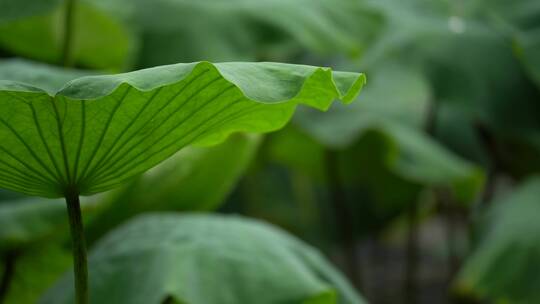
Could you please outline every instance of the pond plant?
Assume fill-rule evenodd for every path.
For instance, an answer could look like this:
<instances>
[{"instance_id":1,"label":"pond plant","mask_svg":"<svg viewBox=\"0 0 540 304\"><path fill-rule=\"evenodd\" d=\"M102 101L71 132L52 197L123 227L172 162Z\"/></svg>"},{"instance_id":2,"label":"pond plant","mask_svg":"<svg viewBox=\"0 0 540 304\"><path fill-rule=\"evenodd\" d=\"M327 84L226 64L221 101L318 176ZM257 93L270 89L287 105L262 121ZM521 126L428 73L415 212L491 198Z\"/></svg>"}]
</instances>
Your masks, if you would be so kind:
<instances>
[{"instance_id":1,"label":"pond plant","mask_svg":"<svg viewBox=\"0 0 540 304\"><path fill-rule=\"evenodd\" d=\"M269 132L283 127L292 115L297 105L304 104L322 110L327 109L335 98L347 103L354 99L366 81L363 74L344 72L333 72L327 68L275 63L219 63L199 62L163 66L121 74L83 77L71 81L59 90L12 81L0 81L0 101L2 105L0 116L0 187L30 195L52 198L64 197L67 206L73 247L76 299L77 304L88 304L87 260L80 203L80 195L90 195L110 190L150 169L184 147L191 145L209 145L218 143L234 132Z\"/></svg>"}]
</instances>

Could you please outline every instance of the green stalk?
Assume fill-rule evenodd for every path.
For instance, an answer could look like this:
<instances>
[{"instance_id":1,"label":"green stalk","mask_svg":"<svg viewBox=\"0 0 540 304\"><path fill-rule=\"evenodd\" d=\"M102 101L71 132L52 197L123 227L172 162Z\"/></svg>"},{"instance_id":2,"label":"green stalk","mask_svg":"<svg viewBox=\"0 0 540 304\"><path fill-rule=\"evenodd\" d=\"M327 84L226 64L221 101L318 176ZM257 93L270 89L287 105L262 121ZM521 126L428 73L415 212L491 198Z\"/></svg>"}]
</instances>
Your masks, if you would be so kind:
<instances>
[{"instance_id":1,"label":"green stalk","mask_svg":"<svg viewBox=\"0 0 540 304\"><path fill-rule=\"evenodd\" d=\"M72 246L74 266L75 287L76 297L76 304L89 304L88 289L88 281L87 258L86 247L80 203L78 193L74 192L66 194L66 199L72 242Z\"/></svg>"},{"instance_id":2,"label":"green stalk","mask_svg":"<svg viewBox=\"0 0 540 304\"><path fill-rule=\"evenodd\" d=\"M338 229L339 244L344 255L344 260L345 272L357 290L362 288L362 284L359 261L358 262L359 255L356 248L356 240L353 214L348 205L339 167L338 151L327 149L325 156L325 163L329 189L330 199L334 213L335 222Z\"/></svg>"},{"instance_id":3,"label":"green stalk","mask_svg":"<svg viewBox=\"0 0 540 304\"><path fill-rule=\"evenodd\" d=\"M63 25L62 53L61 64L65 67L70 67L73 63L72 52L73 46L72 48L73 42L73 32L74 28L73 24L74 20L75 0L65 0L65 7Z\"/></svg>"},{"instance_id":4,"label":"green stalk","mask_svg":"<svg viewBox=\"0 0 540 304\"><path fill-rule=\"evenodd\" d=\"M417 299L417 282L418 268L420 264L420 253L419 226L420 222L419 215L419 207L418 197L411 203L407 211L407 230L406 253L406 264L404 288L405 293L406 303L416 303ZM435 136L437 117L437 105L434 101L430 101L425 113L424 126L424 130L427 135L431 137Z\"/></svg>"}]
</instances>

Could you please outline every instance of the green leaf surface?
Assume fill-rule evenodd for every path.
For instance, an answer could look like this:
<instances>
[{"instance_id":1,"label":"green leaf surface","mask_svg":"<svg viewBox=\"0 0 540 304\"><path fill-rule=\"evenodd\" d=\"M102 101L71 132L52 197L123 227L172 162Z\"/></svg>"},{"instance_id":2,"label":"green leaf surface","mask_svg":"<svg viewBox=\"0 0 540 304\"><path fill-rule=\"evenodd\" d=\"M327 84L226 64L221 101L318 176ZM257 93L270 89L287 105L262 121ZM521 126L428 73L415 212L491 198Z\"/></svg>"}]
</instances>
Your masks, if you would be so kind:
<instances>
[{"instance_id":1,"label":"green leaf surface","mask_svg":"<svg viewBox=\"0 0 540 304\"><path fill-rule=\"evenodd\" d=\"M467 33L476 34L485 30L474 18L478 10L482 7L478 4L484 0L473 0L457 3L449 1L413 0L408 1L392 0L381 0L377 1L363 1L365 5L377 12L384 21L380 31L375 40L371 42L369 47L361 59L364 66L368 68L374 68L385 61L399 56L407 62L421 58L423 50L430 47L430 45L440 39L445 40Z\"/></svg>"},{"instance_id":2,"label":"green leaf surface","mask_svg":"<svg viewBox=\"0 0 540 304\"><path fill-rule=\"evenodd\" d=\"M4 304L35 304L40 298L71 266L73 261L70 251L54 243L52 244L41 244L28 250L19 253L16 258L15 270Z\"/></svg>"},{"instance_id":3,"label":"green leaf surface","mask_svg":"<svg viewBox=\"0 0 540 304\"><path fill-rule=\"evenodd\" d=\"M58 200L33 199L31 200L21 200L13 201L8 203L0 204L0 225L3 229L0 229L0 252L10 249L21 247L36 241L45 239L63 228L67 228L67 221L65 208L65 204Z\"/></svg>"},{"instance_id":4,"label":"green leaf surface","mask_svg":"<svg viewBox=\"0 0 540 304\"><path fill-rule=\"evenodd\" d=\"M96 246L90 255L91 303L132 303L157 304L169 297L180 303L192 304L285 303L355 304L364 303L345 280L312 248L280 230L259 222L230 216L156 214L137 218L109 235ZM46 295L41 303L67 304L73 301L71 277L67 277Z\"/></svg>"},{"instance_id":5,"label":"green leaf surface","mask_svg":"<svg viewBox=\"0 0 540 304\"><path fill-rule=\"evenodd\" d=\"M467 33L449 39L436 41L423 51L425 65L433 84L435 101L440 105L436 136L453 150L480 163L486 163L486 159L481 156L485 152L478 137L477 125L480 124L489 131L495 139L500 150L501 165L507 171L518 177L538 171L538 162L540 135L540 125L537 118L540 113L539 103L540 91L529 78L513 54L512 46L498 33L492 30L478 35ZM533 156L524 161L526 155ZM454 56L458 51L461 56ZM487 52L491 56L484 56Z\"/></svg>"},{"instance_id":6,"label":"green leaf surface","mask_svg":"<svg viewBox=\"0 0 540 304\"><path fill-rule=\"evenodd\" d=\"M433 88L433 101L438 104L437 138L454 151L463 156L482 164L488 162L476 133L475 124L481 123L488 126L491 132L495 133L497 141L506 146L508 156L503 161L508 164L505 169L518 176L537 171L537 164L527 169L514 160L530 155L538 155L539 129L537 117L539 113L538 102L538 89L531 83L538 65L538 19L540 10L537 1L492 1L474 0L457 3L449 1L417 1L381 0L368 3L385 18L385 25L377 39L371 43L362 59L363 67L376 70L389 59L399 57L402 62L412 63L426 70ZM527 163L537 162L531 156ZM521 156L514 157L514 150ZM521 60L521 66L516 58Z\"/></svg>"},{"instance_id":7,"label":"green leaf surface","mask_svg":"<svg viewBox=\"0 0 540 304\"><path fill-rule=\"evenodd\" d=\"M0 189L0 204L11 201L12 200L23 198L25 196L16 192L10 191L4 189Z\"/></svg>"},{"instance_id":8,"label":"green leaf surface","mask_svg":"<svg viewBox=\"0 0 540 304\"><path fill-rule=\"evenodd\" d=\"M258 60L267 58L284 57L281 53L292 53L307 49L324 54L337 52L354 55L360 53L374 34L373 28L377 28L380 18L359 2L344 0L298 0L294 1L272 0L190 0L178 1L156 0L151 2L128 0L87 0L105 12L120 19L139 35L142 43L139 66L152 66L177 62L205 60L220 61L243 60Z\"/></svg>"},{"instance_id":9,"label":"green leaf surface","mask_svg":"<svg viewBox=\"0 0 540 304\"><path fill-rule=\"evenodd\" d=\"M48 12L61 4L61 0L28 0L24 1L14 0L2 0L0 3L0 24L14 20L26 17L37 15Z\"/></svg>"},{"instance_id":10,"label":"green leaf surface","mask_svg":"<svg viewBox=\"0 0 540 304\"><path fill-rule=\"evenodd\" d=\"M496 200L482 219L480 223L481 240L466 262L457 279L457 287L461 292L472 293L480 297L486 297L498 300L506 300L510 303L536 303L540 301L540 296L538 292L540 284L540 223L537 218L540 211L540 177L532 177L526 181L509 194Z\"/></svg>"},{"instance_id":11,"label":"green leaf surface","mask_svg":"<svg viewBox=\"0 0 540 304\"><path fill-rule=\"evenodd\" d=\"M130 65L136 44L129 31L115 19L85 2L76 2L74 13L72 52L75 63L79 66L106 70L119 71ZM51 63L60 63L62 54L64 6L62 5L63 1L18 1L8 0L15 10L23 11L26 6L38 8L43 6L39 13L25 14L13 14L12 20L1 22L0 14L0 48L9 53Z\"/></svg>"},{"instance_id":12,"label":"green leaf surface","mask_svg":"<svg viewBox=\"0 0 540 304\"><path fill-rule=\"evenodd\" d=\"M103 195L97 212L85 225L87 240L91 243L101 237L107 232L132 217L141 213L151 211L209 211L214 210L220 206L235 186L238 180L245 172L249 164L254 157L260 142L260 136L238 134L231 137L225 142L213 147L190 147L182 150L175 155L128 184Z\"/></svg>"},{"instance_id":13,"label":"green leaf surface","mask_svg":"<svg viewBox=\"0 0 540 304\"><path fill-rule=\"evenodd\" d=\"M52 95L59 91L68 82L74 79L85 76L95 75L95 72L83 70L62 68L42 63L14 58L16 59L6 59L0 61L0 80L9 80L19 82L36 87L40 88L48 92Z\"/></svg>"},{"instance_id":14,"label":"green leaf surface","mask_svg":"<svg viewBox=\"0 0 540 304\"><path fill-rule=\"evenodd\" d=\"M149 169L184 147L193 144L206 145L219 142L235 131L267 132L282 128L290 118L297 104L305 104L325 111L336 98L346 103L352 102L365 82L364 74L333 72L328 68L274 63L215 63L201 62L164 66L117 75L83 77L73 80L53 95L39 88L11 80L0 81L0 101L4 105L0 118L1 166L0 186L27 194L51 197L61 197L69 190L85 195L106 191Z\"/></svg>"},{"instance_id":15,"label":"green leaf surface","mask_svg":"<svg viewBox=\"0 0 540 304\"><path fill-rule=\"evenodd\" d=\"M65 202L59 200L39 199L16 199L4 202L0 204L0 241L0 253L16 250L25 250L34 246L38 246L67 238L69 231ZM87 199L83 199L81 206L85 216L89 217L94 214L96 207L99 208L98 200L94 201Z\"/></svg>"},{"instance_id":16,"label":"green leaf surface","mask_svg":"<svg viewBox=\"0 0 540 304\"><path fill-rule=\"evenodd\" d=\"M540 46L540 2L532 0L524 0L520 1L492 1L489 6L486 15L491 24L502 33L512 42L515 56L519 59L524 67L529 73L529 74L540 87L540 54L538 50Z\"/></svg>"}]
</instances>

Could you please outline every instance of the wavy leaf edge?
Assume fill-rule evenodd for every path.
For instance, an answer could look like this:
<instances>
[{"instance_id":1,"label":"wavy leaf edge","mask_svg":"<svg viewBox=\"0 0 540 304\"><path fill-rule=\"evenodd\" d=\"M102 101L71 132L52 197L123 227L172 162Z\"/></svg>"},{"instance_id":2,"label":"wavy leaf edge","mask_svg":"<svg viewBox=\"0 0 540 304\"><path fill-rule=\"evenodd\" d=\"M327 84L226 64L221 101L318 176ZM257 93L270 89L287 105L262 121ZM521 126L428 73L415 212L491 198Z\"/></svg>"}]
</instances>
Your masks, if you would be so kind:
<instances>
[{"instance_id":1,"label":"wavy leaf edge","mask_svg":"<svg viewBox=\"0 0 540 304\"><path fill-rule=\"evenodd\" d=\"M305 84L318 73L324 73L328 79L336 98L347 104L353 102L367 82L367 76L363 73L334 71L329 67L319 67L307 65L267 62L235 62L213 63L205 61L190 63L180 63L160 66L123 73L80 77L70 81L54 94L43 89L20 81L0 80L0 90L31 93L46 93L52 97L62 96L82 101L89 101L96 100L111 94L126 85L141 92L148 92L163 87L175 84L191 76L194 71L199 68L215 69L222 77L237 88L251 101L262 103L285 103L298 97L304 90ZM256 65L258 64L266 64L278 66L292 66L312 68L313 70L305 79L299 90L293 96L285 96L280 100L262 100L253 96L241 85L237 83L227 66L234 65ZM139 77L159 70L180 73L176 75L169 75L163 79L157 79L152 83L145 85ZM335 79L335 75L355 78L345 90L339 88ZM97 84L107 85L106 89L99 92L82 88L96 80L101 81ZM173 71L177 68L185 69L181 71ZM112 82L108 86L105 82ZM94 93L93 96L87 93Z\"/></svg>"}]
</instances>

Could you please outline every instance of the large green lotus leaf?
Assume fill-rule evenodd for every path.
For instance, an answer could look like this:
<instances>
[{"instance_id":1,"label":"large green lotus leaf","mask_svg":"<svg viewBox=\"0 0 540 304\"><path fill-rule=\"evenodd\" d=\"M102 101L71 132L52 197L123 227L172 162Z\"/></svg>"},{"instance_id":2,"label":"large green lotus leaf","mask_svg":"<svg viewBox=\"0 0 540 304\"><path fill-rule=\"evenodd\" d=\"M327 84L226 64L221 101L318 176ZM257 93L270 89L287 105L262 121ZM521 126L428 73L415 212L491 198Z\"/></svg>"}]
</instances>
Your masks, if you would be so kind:
<instances>
[{"instance_id":1,"label":"large green lotus leaf","mask_svg":"<svg viewBox=\"0 0 540 304\"><path fill-rule=\"evenodd\" d=\"M281 303L364 303L347 282L312 248L278 229L259 222L230 216L156 214L139 217L113 232L95 246L89 257L91 303L132 303L157 304L170 297L178 303L194 304ZM47 294L41 303L67 304L74 300L69 275Z\"/></svg>"},{"instance_id":2,"label":"large green lotus leaf","mask_svg":"<svg viewBox=\"0 0 540 304\"><path fill-rule=\"evenodd\" d=\"M360 2L344 0L298 0L294 1L272 0L202 0L157 0L152 2L127 0L87 0L105 11L120 18L141 36L142 44L139 66L151 66L183 61L212 60L216 61L247 60L274 58L285 49L302 50L307 49L320 53L338 52L357 55L374 35L381 19Z\"/></svg>"},{"instance_id":3,"label":"large green lotus leaf","mask_svg":"<svg viewBox=\"0 0 540 304\"><path fill-rule=\"evenodd\" d=\"M18 253L15 262L15 271L11 280L10 285L3 304L35 304L47 289L51 287L72 265L72 256L68 249L60 247L58 244L53 243L51 244L40 244L39 247L34 247L29 250Z\"/></svg>"},{"instance_id":4,"label":"large green lotus leaf","mask_svg":"<svg viewBox=\"0 0 540 304\"><path fill-rule=\"evenodd\" d=\"M143 212L172 210L181 211L210 211L219 207L224 201L239 179L245 172L249 164L254 157L260 141L260 136L237 134L221 144L210 148L192 147L184 149L137 179L116 190L111 191L103 197L97 214L91 217L85 228L87 239L91 242L100 238L104 234L128 219Z\"/></svg>"},{"instance_id":5,"label":"large green lotus leaf","mask_svg":"<svg viewBox=\"0 0 540 304\"><path fill-rule=\"evenodd\" d=\"M323 110L327 109L335 98L347 103L354 99L365 82L364 74L333 72L328 68L274 63L215 63L201 62L164 66L117 75L82 77L69 82L58 92L48 92L36 87L9 80L0 81L0 102L4 103L0 118L1 166L0 183L2 187L32 195L51 197L65 196L66 191L74 191L84 195L106 191L149 169L184 147L192 144L205 145L219 142L235 131L266 132L281 128L290 118L298 104L305 104Z\"/></svg>"},{"instance_id":6,"label":"large green lotus leaf","mask_svg":"<svg viewBox=\"0 0 540 304\"><path fill-rule=\"evenodd\" d=\"M74 13L75 19L73 26L72 56L78 66L118 71L124 69L130 62L135 43L128 32L119 22L93 7L85 3L77 3ZM51 6L39 14L32 14L31 16L18 18L0 24L0 48L10 53L42 61L53 63L60 62L62 54L63 26L62 28L63 9L61 5ZM26 1L18 1L23 6ZM42 1L31 1L37 3Z\"/></svg>"},{"instance_id":7,"label":"large green lotus leaf","mask_svg":"<svg viewBox=\"0 0 540 304\"><path fill-rule=\"evenodd\" d=\"M354 146L367 132L375 131L385 138L381 142L386 142L387 152L377 151L378 155L387 155L382 162L375 162L394 173L388 173L415 184L438 186L451 186L460 201L471 202L482 185L482 173L478 168L448 151L427 136L422 129L427 119L427 108L431 93L429 85L426 80L418 70L395 63L382 65L380 70L373 72L370 83L358 101L346 109L336 104L324 116L308 109L298 112L294 121L301 129L326 147L333 149L344 149L349 148L355 150ZM357 168L352 164L364 158L351 155L348 160L350 168L354 167L357 173L361 171L361 166ZM361 149L368 149L363 145ZM395 180L395 176L390 180Z\"/></svg>"},{"instance_id":8,"label":"large green lotus leaf","mask_svg":"<svg viewBox=\"0 0 540 304\"><path fill-rule=\"evenodd\" d=\"M460 291L494 299L506 300L510 303L536 303L540 301L540 296L538 292L540 285L540 240L538 215L540 211L540 177L532 177L510 193L496 200L480 222L480 241L476 248L466 262L457 279L457 286Z\"/></svg>"}]
</instances>

